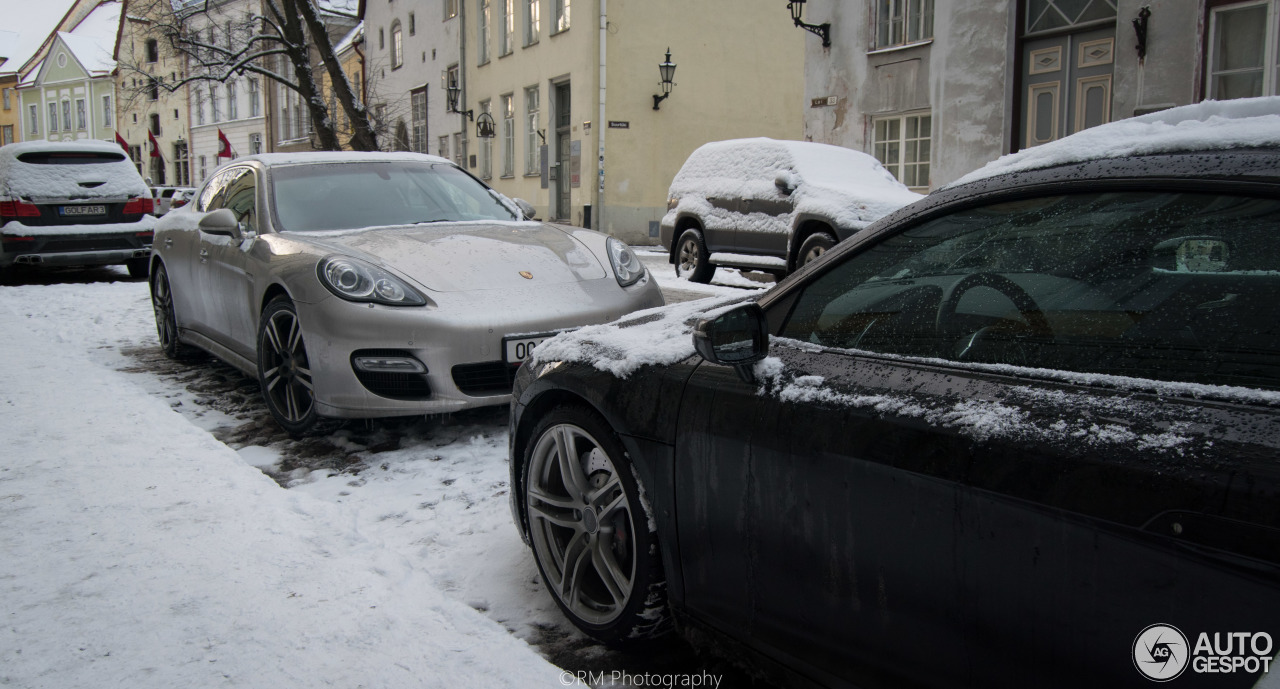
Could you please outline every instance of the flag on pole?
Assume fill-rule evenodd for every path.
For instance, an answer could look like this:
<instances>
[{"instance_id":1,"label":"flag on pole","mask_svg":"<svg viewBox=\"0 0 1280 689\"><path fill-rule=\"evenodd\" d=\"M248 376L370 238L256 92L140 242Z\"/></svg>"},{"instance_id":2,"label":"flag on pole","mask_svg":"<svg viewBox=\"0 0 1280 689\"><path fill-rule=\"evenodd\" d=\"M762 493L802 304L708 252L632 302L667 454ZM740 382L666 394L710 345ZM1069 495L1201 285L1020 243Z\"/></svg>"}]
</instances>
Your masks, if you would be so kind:
<instances>
[{"instance_id":1,"label":"flag on pole","mask_svg":"<svg viewBox=\"0 0 1280 689\"><path fill-rule=\"evenodd\" d=\"M129 147L127 143L117 131L115 134L115 139L118 144L128 153Z\"/></svg>"},{"instance_id":2,"label":"flag on pole","mask_svg":"<svg viewBox=\"0 0 1280 689\"><path fill-rule=\"evenodd\" d=\"M163 158L159 150L159 145L151 131L148 129L148 137L152 148L151 149L150 157L157 158Z\"/></svg>"},{"instance_id":3,"label":"flag on pole","mask_svg":"<svg viewBox=\"0 0 1280 689\"><path fill-rule=\"evenodd\" d=\"M224 157L229 158L233 158L231 144L220 128L218 131L218 139L220 143L220 148L217 157L220 158Z\"/></svg>"}]
</instances>

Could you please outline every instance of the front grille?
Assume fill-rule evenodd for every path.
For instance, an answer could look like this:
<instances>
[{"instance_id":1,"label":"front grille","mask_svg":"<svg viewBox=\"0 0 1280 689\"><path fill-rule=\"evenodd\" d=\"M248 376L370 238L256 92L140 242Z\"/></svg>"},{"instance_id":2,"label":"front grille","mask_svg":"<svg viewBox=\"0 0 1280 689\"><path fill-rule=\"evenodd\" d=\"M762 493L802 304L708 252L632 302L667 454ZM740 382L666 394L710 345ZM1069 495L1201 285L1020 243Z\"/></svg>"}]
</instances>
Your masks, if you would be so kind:
<instances>
[{"instance_id":1,"label":"front grille","mask_svg":"<svg viewBox=\"0 0 1280 689\"><path fill-rule=\"evenodd\" d=\"M512 391L515 376L520 364L510 364L500 361L493 361L471 364L456 365L452 369L452 376L455 384L461 392L468 395L477 396L508 394Z\"/></svg>"},{"instance_id":2,"label":"front grille","mask_svg":"<svg viewBox=\"0 0 1280 689\"><path fill-rule=\"evenodd\" d=\"M431 389L425 373L370 372L361 370L354 365L354 359L359 356L378 357L413 357L411 353L399 350L366 349L357 351L352 354L352 369L357 378L365 388L375 395L395 400L422 400L431 398Z\"/></svg>"}]
</instances>

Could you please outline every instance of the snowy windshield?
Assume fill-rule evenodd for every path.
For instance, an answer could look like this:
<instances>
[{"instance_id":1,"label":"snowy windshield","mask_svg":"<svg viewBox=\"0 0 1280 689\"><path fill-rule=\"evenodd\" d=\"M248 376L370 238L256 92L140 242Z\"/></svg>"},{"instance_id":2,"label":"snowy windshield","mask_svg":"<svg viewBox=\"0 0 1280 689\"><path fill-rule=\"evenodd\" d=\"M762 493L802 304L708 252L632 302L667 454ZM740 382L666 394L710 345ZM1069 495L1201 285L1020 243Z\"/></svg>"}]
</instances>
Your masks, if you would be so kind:
<instances>
[{"instance_id":1,"label":"snowy windshield","mask_svg":"<svg viewBox=\"0 0 1280 689\"><path fill-rule=\"evenodd\" d=\"M277 231L317 231L474 220L512 221L519 219L489 189L452 165L439 163L365 161L367 162L296 165L274 168L270 174Z\"/></svg>"}]
</instances>

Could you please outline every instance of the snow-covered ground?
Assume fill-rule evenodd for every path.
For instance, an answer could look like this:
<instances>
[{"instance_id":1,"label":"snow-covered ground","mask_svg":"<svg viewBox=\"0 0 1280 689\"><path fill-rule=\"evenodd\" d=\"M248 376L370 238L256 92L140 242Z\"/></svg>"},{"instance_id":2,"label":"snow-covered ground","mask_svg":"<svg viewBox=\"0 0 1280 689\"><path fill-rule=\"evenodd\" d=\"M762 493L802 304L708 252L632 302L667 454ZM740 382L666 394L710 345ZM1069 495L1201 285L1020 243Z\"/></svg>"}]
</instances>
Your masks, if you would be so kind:
<instances>
[{"instance_id":1,"label":"snow-covered ground","mask_svg":"<svg viewBox=\"0 0 1280 689\"><path fill-rule=\"evenodd\" d=\"M543 589L532 558L513 527L508 506L506 408L443 417L353 424L326 437L293 442L270 423L254 382L210 358L171 363L158 352L146 283L126 280L124 269L108 267L35 283L0 287L0 427L6 448L0 469L0 610L0 683L34 687L163 686L558 686L562 671L543 658L573 670L731 670L671 644L646 657L606 651L571 629ZM745 293L742 288L680 281L660 253L641 250L664 289L690 297ZM717 278L757 289L769 287L722 269Z\"/></svg>"}]
</instances>

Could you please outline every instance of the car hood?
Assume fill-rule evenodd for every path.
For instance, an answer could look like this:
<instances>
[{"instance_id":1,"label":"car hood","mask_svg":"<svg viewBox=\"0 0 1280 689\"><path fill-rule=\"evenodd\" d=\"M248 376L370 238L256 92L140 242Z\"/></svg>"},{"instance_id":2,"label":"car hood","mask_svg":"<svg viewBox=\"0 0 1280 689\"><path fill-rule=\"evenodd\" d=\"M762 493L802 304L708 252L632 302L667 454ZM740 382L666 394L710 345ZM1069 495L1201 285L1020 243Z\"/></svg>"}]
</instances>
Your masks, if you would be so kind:
<instances>
[{"instance_id":1,"label":"car hood","mask_svg":"<svg viewBox=\"0 0 1280 689\"><path fill-rule=\"evenodd\" d=\"M304 240L337 253L356 255L390 266L432 291L447 292L528 287L539 284L556 284L605 278L607 274L602 264L585 245L556 227L532 222L456 223L374 228L332 233L287 233L291 238Z\"/></svg>"}]
</instances>

